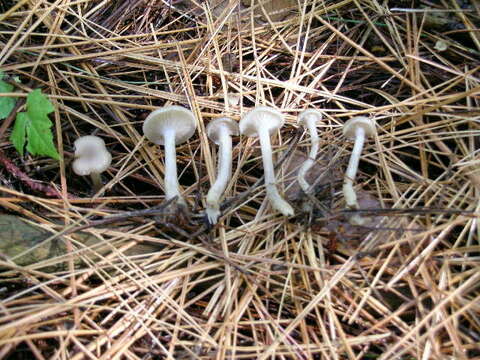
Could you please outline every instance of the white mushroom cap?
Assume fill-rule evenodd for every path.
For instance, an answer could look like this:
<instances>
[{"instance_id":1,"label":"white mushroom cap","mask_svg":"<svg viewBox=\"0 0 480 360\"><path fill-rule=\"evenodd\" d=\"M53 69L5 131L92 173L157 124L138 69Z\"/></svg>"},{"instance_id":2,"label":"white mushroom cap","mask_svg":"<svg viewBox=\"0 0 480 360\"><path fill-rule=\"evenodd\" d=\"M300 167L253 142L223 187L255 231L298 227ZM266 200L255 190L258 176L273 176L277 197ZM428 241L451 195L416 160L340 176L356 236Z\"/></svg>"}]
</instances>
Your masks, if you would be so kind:
<instances>
[{"instance_id":1,"label":"white mushroom cap","mask_svg":"<svg viewBox=\"0 0 480 360\"><path fill-rule=\"evenodd\" d=\"M240 95L238 94L232 93L228 93L227 96L227 100L230 106L237 106L240 102Z\"/></svg>"},{"instance_id":2,"label":"white mushroom cap","mask_svg":"<svg viewBox=\"0 0 480 360\"><path fill-rule=\"evenodd\" d=\"M299 114L297 123L303 126L306 126L306 119L311 116L314 116L316 121L320 121L322 118L323 117L321 112L319 110L313 109L308 109L303 111Z\"/></svg>"},{"instance_id":3,"label":"white mushroom cap","mask_svg":"<svg viewBox=\"0 0 480 360\"><path fill-rule=\"evenodd\" d=\"M231 119L226 117L221 117L223 118L218 118L212 121L208 124L206 128L207 134L210 140L214 142L215 144L219 145L221 139L219 138L222 128L225 128L228 132L230 136L239 136L239 128L238 123Z\"/></svg>"},{"instance_id":4,"label":"white mushroom cap","mask_svg":"<svg viewBox=\"0 0 480 360\"><path fill-rule=\"evenodd\" d=\"M78 138L74 143L75 149L75 160L72 165L73 171L78 175L85 176L94 173L100 173L106 170L110 166L112 158L111 155L106 148L104 140L99 137L91 135Z\"/></svg>"},{"instance_id":5,"label":"white mushroom cap","mask_svg":"<svg viewBox=\"0 0 480 360\"><path fill-rule=\"evenodd\" d=\"M250 137L254 137L258 136L257 127L261 126L267 128L270 135L276 130L283 126L284 122L284 117L280 112L273 108L265 106L260 106L255 108L246 114L241 120L239 125L241 133L246 136Z\"/></svg>"},{"instance_id":6,"label":"white mushroom cap","mask_svg":"<svg viewBox=\"0 0 480 360\"><path fill-rule=\"evenodd\" d=\"M371 137L375 135L376 131L375 124L373 120L369 118L361 116L359 116L349 120L344 124L343 129L343 135L349 139L354 140L356 136L356 128L361 127L364 129L366 138Z\"/></svg>"},{"instance_id":7,"label":"white mushroom cap","mask_svg":"<svg viewBox=\"0 0 480 360\"><path fill-rule=\"evenodd\" d=\"M166 128L175 129L175 144L177 145L182 143L189 139L194 133L196 129L196 123L195 118L192 112L184 107L174 105L172 106L167 106L153 111L145 120L143 126L143 132L148 140L158 145L164 145L164 140L163 135Z\"/></svg>"}]
</instances>

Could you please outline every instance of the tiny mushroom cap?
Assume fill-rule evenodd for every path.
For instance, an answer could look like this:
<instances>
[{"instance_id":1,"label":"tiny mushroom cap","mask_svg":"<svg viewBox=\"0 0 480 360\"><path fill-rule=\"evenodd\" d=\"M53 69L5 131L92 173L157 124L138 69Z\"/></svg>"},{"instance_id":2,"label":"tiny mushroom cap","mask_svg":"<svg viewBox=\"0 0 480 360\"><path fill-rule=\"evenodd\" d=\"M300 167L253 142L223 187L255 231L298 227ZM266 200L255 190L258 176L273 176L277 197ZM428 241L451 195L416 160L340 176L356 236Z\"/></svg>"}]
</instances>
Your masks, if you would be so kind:
<instances>
[{"instance_id":1,"label":"tiny mushroom cap","mask_svg":"<svg viewBox=\"0 0 480 360\"><path fill-rule=\"evenodd\" d=\"M147 139L158 145L165 145L164 133L167 128L175 130L175 145L182 144L191 137L192 137L196 129L196 122L193 113L189 110L183 107L174 105L158 109L149 114L145 120L143 126L143 131Z\"/></svg>"},{"instance_id":2,"label":"tiny mushroom cap","mask_svg":"<svg viewBox=\"0 0 480 360\"><path fill-rule=\"evenodd\" d=\"M228 93L227 96L227 100L229 105L232 106L237 106L240 102L240 95L233 93Z\"/></svg>"},{"instance_id":3,"label":"tiny mushroom cap","mask_svg":"<svg viewBox=\"0 0 480 360\"><path fill-rule=\"evenodd\" d=\"M94 173L100 173L106 170L110 165L113 158L106 148L104 140L99 137L91 135L87 135L79 138L74 142L75 150L75 160L72 165L73 170L77 175L84 176Z\"/></svg>"},{"instance_id":4,"label":"tiny mushroom cap","mask_svg":"<svg viewBox=\"0 0 480 360\"><path fill-rule=\"evenodd\" d=\"M239 127L236 121L226 117L222 117L214 120L209 123L206 128L207 134L210 140L212 140L215 144L220 145L220 136L222 128L225 128L231 136L239 136Z\"/></svg>"},{"instance_id":5,"label":"tiny mushroom cap","mask_svg":"<svg viewBox=\"0 0 480 360\"><path fill-rule=\"evenodd\" d=\"M364 129L365 135L367 138L371 137L375 135L376 131L375 125L372 119L363 116L359 116L351 119L346 122L343 127L343 135L349 139L353 141L356 137L356 129L360 127Z\"/></svg>"},{"instance_id":6,"label":"tiny mushroom cap","mask_svg":"<svg viewBox=\"0 0 480 360\"><path fill-rule=\"evenodd\" d=\"M264 106L260 106L255 108L248 113L241 119L240 124L240 132L244 135L250 137L255 137L259 135L257 127L261 125L263 127L267 128L270 135L272 135L274 131L282 127L284 123L284 118L282 114L278 111L270 107Z\"/></svg>"},{"instance_id":7,"label":"tiny mushroom cap","mask_svg":"<svg viewBox=\"0 0 480 360\"><path fill-rule=\"evenodd\" d=\"M317 118L314 120L318 121L322 119L323 118L322 114L319 110L313 109L308 109L301 112L298 117L298 122L300 125L307 126L306 121L309 117L313 117Z\"/></svg>"}]
</instances>

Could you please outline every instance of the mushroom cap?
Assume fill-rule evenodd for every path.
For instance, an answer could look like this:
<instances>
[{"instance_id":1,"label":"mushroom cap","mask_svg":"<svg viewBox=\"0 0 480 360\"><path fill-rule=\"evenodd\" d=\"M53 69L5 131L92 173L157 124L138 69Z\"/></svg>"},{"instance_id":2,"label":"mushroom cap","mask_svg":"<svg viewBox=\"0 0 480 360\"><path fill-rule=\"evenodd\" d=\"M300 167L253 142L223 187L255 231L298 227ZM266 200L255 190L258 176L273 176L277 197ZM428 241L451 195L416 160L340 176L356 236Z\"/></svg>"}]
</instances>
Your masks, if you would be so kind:
<instances>
[{"instance_id":1,"label":"mushroom cap","mask_svg":"<svg viewBox=\"0 0 480 360\"><path fill-rule=\"evenodd\" d=\"M175 105L171 106L167 106L156 110L149 114L145 120L143 126L143 132L147 139L158 145L163 145L164 141L163 134L167 128L173 128L175 131L175 144L178 145L188 140L194 133L196 129L196 122L193 113L189 110L180 106Z\"/></svg>"},{"instance_id":2,"label":"mushroom cap","mask_svg":"<svg viewBox=\"0 0 480 360\"><path fill-rule=\"evenodd\" d=\"M375 135L376 131L375 124L373 120L369 118L361 116L359 116L351 119L346 122L343 126L343 135L349 139L353 140L355 137L356 128L361 127L364 129L366 138L371 137Z\"/></svg>"},{"instance_id":3,"label":"mushroom cap","mask_svg":"<svg viewBox=\"0 0 480 360\"><path fill-rule=\"evenodd\" d=\"M316 109L309 109L302 111L299 115L297 121L300 125L304 125L307 118L311 116L313 116L315 117L315 121L320 121L323 117L320 111Z\"/></svg>"},{"instance_id":4,"label":"mushroom cap","mask_svg":"<svg viewBox=\"0 0 480 360\"><path fill-rule=\"evenodd\" d=\"M90 175L92 173L100 173L106 170L110 166L112 159L110 152L106 148L104 140L99 137L91 135L87 135L79 138L74 142L75 150L75 159L72 164L72 168L75 174L82 176Z\"/></svg>"},{"instance_id":5,"label":"mushroom cap","mask_svg":"<svg viewBox=\"0 0 480 360\"><path fill-rule=\"evenodd\" d=\"M206 129L209 139L213 141L217 146L220 142L219 136L221 128L226 128L230 136L235 136L239 135L239 127L237 122L227 117L221 117L223 118L218 118L212 121L207 125Z\"/></svg>"},{"instance_id":6,"label":"mushroom cap","mask_svg":"<svg viewBox=\"0 0 480 360\"><path fill-rule=\"evenodd\" d=\"M233 106L237 106L240 102L240 95L238 94L232 93L228 93L227 96L227 100L229 104L229 105Z\"/></svg>"},{"instance_id":7,"label":"mushroom cap","mask_svg":"<svg viewBox=\"0 0 480 360\"><path fill-rule=\"evenodd\" d=\"M250 137L254 137L258 136L258 127L262 126L267 128L270 135L276 130L282 127L284 123L284 117L280 112L273 108L265 106L260 106L255 108L243 116L239 124L241 134Z\"/></svg>"}]
</instances>

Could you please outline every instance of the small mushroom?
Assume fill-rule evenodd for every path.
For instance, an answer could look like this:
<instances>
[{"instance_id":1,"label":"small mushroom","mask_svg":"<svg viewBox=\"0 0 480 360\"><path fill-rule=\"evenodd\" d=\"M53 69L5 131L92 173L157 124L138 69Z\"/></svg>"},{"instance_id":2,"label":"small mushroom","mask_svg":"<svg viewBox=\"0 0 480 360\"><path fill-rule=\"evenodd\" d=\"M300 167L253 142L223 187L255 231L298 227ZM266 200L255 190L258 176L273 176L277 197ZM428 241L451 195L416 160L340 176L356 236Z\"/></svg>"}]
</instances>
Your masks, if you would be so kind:
<instances>
[{"instance_id":1,"label":"small mushroom","mask_svg":"<svg viewBox=\"0 0 480 360\"><path fill-rule=\"evenodd\" d=\"M220 214L219 201L224 191L231 176L232 160L232 141L231 137L239 135L239 127L236 122L229 118L223 117L214 120L207 125L206 129L209 139L219 146L219 150L218 171L216 180L208 192L206 201L207 205L206 212L209 221L212 225L217 223Z\"/></svg>"},{"instance_id":2,"label":"small mushroom","mask_svg":"<svg viewBox=\"0 0 480 360\"><path fill-rule=\"evenodd\" d=\"M143 126L143 132L147 139L158 145L164 145L165 153L165 177L164 181L166 201L177 197L176 204L186 205L185 201L181 195L177 176L176 155L176 146L185 142L193 135L196 129L196 123L195 118L192 112L184 107L174 105L164 107L156 110L149 114L145 120Z\"/></svg>"},{"instance_id":3,"label":"small mushroom","mask_svg":"<svg viewBox=\"0 0 480 360\"><path fill-rule=\"evenodd\" d=\"M110 165L112 160L111 154L106 148L104 140L99 137L92 135L79 137L74 143L75 151L74 155L75 159L72 164L72 168L75 174L82 176L90 175L93 185L94 192L97 193L102 187L101 173L107 169Z\"/></svg>"},{"instance_id":4,"label":"small mushroom","mask_svg":"<svg viewBox=\"0 0 480 360\"><path fill-rule=\"evenodd\" d=\"M270 137L273 132L283 126L284 119L281 113L274 109L266 106L261 106L255 108L246 114L241 120L239 125L241 134L250 137L259 137L260 142L264 169L267 197L274 208L286 216L290 216L294 214L294 210L280 195L277 188L273 164Z\"/></svg>"},{"instance_id":5,"label":"small mushroom","mask_svg":"<svg viewBox=\"0 0 480 360\"><path fill-rule=\"evenodd\" d=\"M235 93L228 93L227 96L227 100L229 105L232 106L238 106L240 102L240 95Z\"/></svg>"},{"instance_id":6,"label":"small mushroom","mask_svg":"<svg viewBox=\"0 0 480 360\"><path fill-rule=\"evenodd\" d=\"M346 122L343 127L343 135L349 139L355 141L354 145L344 179L343 188L343 192L345 199L347 208L354 209L360 209L355 191L353 187L353 182L357 172L360 158L364 143L366 137L373 137L376 132L375 124L372 120L366 117L359 116L351 119ZM366 222L360 215L355 215L350 218L350 223L356 225L362 225Z\"/></svg>"},{"instance_id":7,"label":"small mushroom","mask_svg":"<svg viewBox=\"0 0 480 360\"><path fill-rule=\"evenodd\" d=\"M301 188L305 193L309 193L310 189L310 184L305 180L306 175L310 168L314 165L318 152L320 143L316 125L316 123L322 119L322 115L319 110L313 109L309 109L300 113L298 119L298 123L308 130L311 138L311 143L312 145L310 150L309 157L302 165L300 169L297 177L299 184Z\"/></svg>"}]
</instances>

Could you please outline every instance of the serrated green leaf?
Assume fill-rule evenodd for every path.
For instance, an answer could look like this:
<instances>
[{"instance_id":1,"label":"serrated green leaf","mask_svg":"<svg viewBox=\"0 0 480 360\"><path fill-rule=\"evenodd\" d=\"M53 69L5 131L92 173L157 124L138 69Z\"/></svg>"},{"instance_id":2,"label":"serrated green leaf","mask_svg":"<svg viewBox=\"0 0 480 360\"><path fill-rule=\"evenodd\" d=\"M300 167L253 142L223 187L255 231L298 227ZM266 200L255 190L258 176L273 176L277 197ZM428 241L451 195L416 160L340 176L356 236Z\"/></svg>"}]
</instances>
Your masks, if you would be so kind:
<instances>
[{"instance_id":1,"label":"serrated green leaf","mask_svg":"<svg viewBox=\"0 0 480 360\"><path fill-rule=\"evenodd\" d=\"M45 95L44 96L38 88L30 93L27 97L26 108L26 112L18 113L12 134L10 138L16 149L23 155L23 149L27 140L27 150L33 155L42 155L51 157L58 160L59 155L53 141L53 135L51 129L53 124L48 117L48 114L54 111L54 107Z\"/></svg>"},{"instance_id":2,"label":"serrated green leaf","mask_svg":"<svg viewBox=\"0 0 480 360\"><path fill-rule=\"evenodd\" d=\"M10 113L14 107L15 105L15 99L11 97L0 97L0 119L5 119ZM4 81L3 82L4 75L1 71L0 73L0 93L7 93L12 92L14 87L10 84Z\"/></svg>"},{"instance_id":3,"label":"serrated green leaf","mask_svg":"<svg viewBox=\"0 0 480 360\"><path fill-rule=\"evenodd\" d=\"M27 150L33 155L43 155L51 157L57 160L59 159L59 155L55 146L53 142L53 136L50 127L46 127L42 124L38 122L32 122L27 128L27 135L28 139Z\"/></svg>"},{"instance_id":4,"label":"serrated green leaf","mask_svg":"<svg viewBox=\"0 0 480 360\"><path fill-rule=\"evenodd\" d=\"M33 120L40 123L46 123L50 127L52 124L50 120L47 115L55 110L53 106L46 96L42 94L40 89L36 89L30 93L27 97L27 103L26 101L27 108L27 112L31 118L36 120Z\"/></svg>"},{"instance_id":5,"label":"serrated green leaf","mask_svg":"<svg viewBox=\"0 0 480 360\"><path fill-rule=\"evenodd\" d=\"M26 113L22 112L17 114L16 119L13 130L11 134L10 139L16 150L23 156L26 139L26 127L28 119Z\"/></svg>"}]
</instances>

